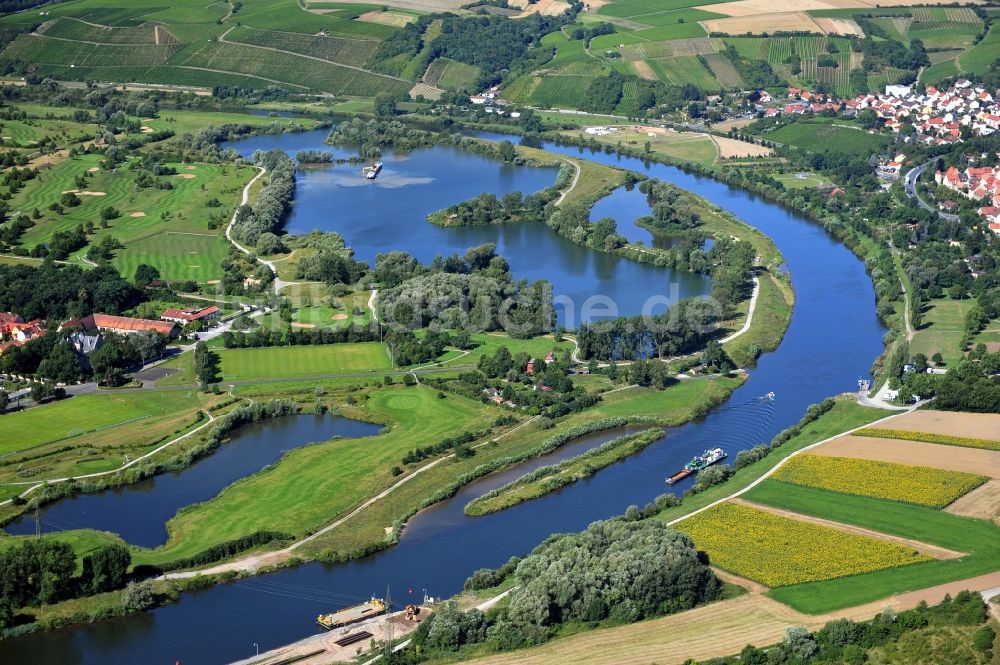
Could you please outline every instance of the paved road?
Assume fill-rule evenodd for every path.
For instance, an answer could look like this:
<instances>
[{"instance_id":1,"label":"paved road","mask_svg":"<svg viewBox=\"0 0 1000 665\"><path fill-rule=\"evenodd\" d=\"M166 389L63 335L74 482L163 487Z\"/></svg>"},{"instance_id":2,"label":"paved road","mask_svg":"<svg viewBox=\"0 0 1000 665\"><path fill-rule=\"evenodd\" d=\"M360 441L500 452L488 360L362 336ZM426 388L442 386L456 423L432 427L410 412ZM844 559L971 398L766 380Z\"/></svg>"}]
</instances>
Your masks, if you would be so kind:
<instances>
[{"instance_id":1,"label":"paved road","mask_svg":"<svg viewBox=\"0 0 1000 665\"><path fill-rule=\"evenodd\" d=\"M910 199L915 200L920 207L931 212L937 213L940 218L949 221L958 221L959 217L953 214L945 213L925 202L919 195L916 190L916 181L924 171L932 162L929 161L910 170L906 175L904 179L904 187L906 194Z\"/></svg>"}]
</instances>

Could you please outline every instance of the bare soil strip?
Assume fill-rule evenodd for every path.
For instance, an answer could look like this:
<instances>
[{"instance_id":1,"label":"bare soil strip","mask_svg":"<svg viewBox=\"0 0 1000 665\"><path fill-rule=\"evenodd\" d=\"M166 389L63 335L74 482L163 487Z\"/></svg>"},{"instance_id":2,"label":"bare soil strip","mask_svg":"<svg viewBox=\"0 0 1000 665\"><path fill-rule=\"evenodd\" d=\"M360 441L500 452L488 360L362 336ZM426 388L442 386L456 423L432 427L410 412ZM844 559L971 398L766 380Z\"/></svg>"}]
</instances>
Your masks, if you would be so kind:
<instances>
[{"instance_id":1,"label":"bare soil strip","mask_svg":"<svg viewBox=\"0 0 1000 665\"><path fill-rule=\"evenodd\" d=\"M774 154L771 148L727 137L722 137L715 135L711 135L712 140L717 144L721 158L742 157L753 157L768 156Z\"/></svg>"},{"instance_id":2,"label":"bare soil strip","mask_svg":"<svg viewBox=\"0 0 1000 665\"><path fill-rule=\"evenodd\" d=\"M966 437L1000 440L1000 414L978 413L965 413L925 410L918 410L897 419L893 422L892 429L915 431Z\"/></svg>"},{"instance_id":3,"label":"bare soil strip","mask_svg":"<svg viewBox=\"0 0 1000 665\"><path fill-rule=\"evenodd\" d=\"M1000 514L1000 480L992 480L958 499L945 508L946 512L961 516L996 520Z\"/></svg>"},{"instance_id":4,"label":"bare soil strip","mask_svg":"<svg viewBox=\"0 0 1000 665\"><path fill-rule=\"evenodd\" d=\"M639 77L645 80L656 81L657 77L655 73L647 62L640 60L632 62L632 65Z\"/></svg>"},{"instance_id":5,"label":"bare soil strip","mask_svg":"<svg viewBox=\"0 0 1000 665\"><path fill-rule=\"evenodd\" d=\"M893 439L883 439L851 435L847 435L819 446L812 450L812 454L839 457L850 457L936 468L988 476L992 478L1000 478L1000 452L989 450Z\"/></svg>"},{"instance_id":6,"label":"bare soil strip","mask_svg":"<svg viewBox=\"0 0 1000 665\"><path fill-rule=\"evenodd\" d=\"M782 509L737 498L732 500L735 503L748 506L787 518L823 526L845 532L891 542L911 548L921 553L939 559L952 559L959 558L965 554L918 541L895 536L864 528Z\"/></svg>"}]
</instances>

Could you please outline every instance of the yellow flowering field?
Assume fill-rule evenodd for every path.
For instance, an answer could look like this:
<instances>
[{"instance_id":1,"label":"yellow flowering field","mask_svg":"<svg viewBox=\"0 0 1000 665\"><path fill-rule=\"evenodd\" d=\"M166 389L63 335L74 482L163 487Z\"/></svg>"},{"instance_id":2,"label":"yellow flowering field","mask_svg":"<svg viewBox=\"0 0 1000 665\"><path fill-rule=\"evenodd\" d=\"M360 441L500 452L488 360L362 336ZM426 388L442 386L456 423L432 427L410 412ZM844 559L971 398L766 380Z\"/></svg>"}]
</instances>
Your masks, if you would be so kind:
<instances>
[{"instance_id":1,"label":"yellow flowering field","mask_svg":"<svg viewBox=\"0 0 1000 665\"><path fill-rule=\"evenodd\" d=\"M706 552L712 564L738 575L775 587L848 576L933 560L904 546L780 516L753 507L726 502L681 521L676 528L690 535L698 549Z\"/></svg>"},{"instance_id":2,"label":"yellow flowering field","mask_svg":"<svg viewBox=\"0 0 1000 665\"><path fill-rule=\"evenodd\" d=\"M939 508L943 507L987 481L986 477L967 473L855 458L819 456L806 454L792 458L774 473L772 478L790 483L820 488L842 493L897 501Z\"/></svg>"},{"instance_id":3,"label":"yellow flowering field","mask_svg":"<svg viewBox=\"0 0 1000 665\"><path fill-rule=\"evenodd\" d=\"M863 428L853 432L856 436L905 440L963 447L981 448L1000 451L1000 440L992 439L974 438L935 433L883 428Z\"/></svg>"}]
</instances>

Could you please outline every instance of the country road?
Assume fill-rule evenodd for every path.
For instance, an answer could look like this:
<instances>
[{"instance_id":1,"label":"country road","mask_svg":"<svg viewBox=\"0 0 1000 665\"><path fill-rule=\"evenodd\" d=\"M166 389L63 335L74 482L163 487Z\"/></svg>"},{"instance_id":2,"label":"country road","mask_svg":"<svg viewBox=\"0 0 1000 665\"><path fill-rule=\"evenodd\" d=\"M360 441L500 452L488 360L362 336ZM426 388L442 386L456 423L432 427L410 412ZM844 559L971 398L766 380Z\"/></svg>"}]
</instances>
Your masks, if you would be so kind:
<instances>
[{"instance_id":1,"label":"country road","mask_svg":"<svg viewBox=\"0 0 1000 665\"><path fill-rule=\"evenodd\" d=\"M916 183L926 168L933 162L929 161L910 170L906 175L904 181L904 189L909 199L915 200L920 207L931 212L936 212L941 219L948 221L958 221L958 215L946 213L937 209L924 201L920 196L916 189Z\"/></svg>"}]
</instances>

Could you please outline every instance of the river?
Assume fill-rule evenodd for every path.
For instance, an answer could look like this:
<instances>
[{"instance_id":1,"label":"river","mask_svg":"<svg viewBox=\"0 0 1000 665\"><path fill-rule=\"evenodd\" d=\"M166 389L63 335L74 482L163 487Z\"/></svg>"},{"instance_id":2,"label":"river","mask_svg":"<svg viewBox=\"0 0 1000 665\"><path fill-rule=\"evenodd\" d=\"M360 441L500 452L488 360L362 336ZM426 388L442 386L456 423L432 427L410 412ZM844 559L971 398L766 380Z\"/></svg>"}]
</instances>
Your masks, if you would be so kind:
<instances>
[{"instance_id":1,"label":"river","mask_svg":"<svg viewBox=\"0 0 1000 665\"><path fill-rule=\"evenodd\" d=\"M336 437L352 438L377 434L382 426L337 416L323 415L300 415L267 420L243 426L234 432L231 438L211 454L201 458L185 469L152 477L130 485L110 488L96 493L74 495L44 505L39 511L43 532L88 528L117 533L131 544L155 548L168 540L165 524L182 507L212 498L222 489L239 479L257 472L280 458L287 450ZM35 533L34 513L27 513L4 527L7 532L22 535Z\"/></svg>"},{"instance_id":2,"label":"river","mask_svg":"<svg viewBox=\"0 0 1000 665\"><path fill-rule=\"evenodd\" d=\"M139 615L0 642L0 661L5 663L120 664L179 661L185 665L226 662L254 655L254 642L263 651L311 634L315 615L373 594L383 595L388 584L395 601L419 600L424 590L437 597L452 595L475 568L498 565L514 554L524 554L553 532L579 530L592 521L622 513L629 504L644 504L666 490L663 477L706 448L721 446L731 454L764 441L800 418L808 405L834 394L852 390L881 350L883 330L874 316L874 291L859 259L822 229L790 211L716 181L640 160L546 144L547 149L626 167L677 184L729 210L771 237L784 255L798 296L789 329L778 350L763 356L745 384L703 420L670 430L662 442L565 489L492 515L470 519L461 514L464 503L493 484L491 477L415 517L403 532L399 545L362 560L336 565L316 563L183 595L178 603ZM392 240L395 247L408 250L410 239L433 231L414 218L411 231ZM584 279L606 289L596 270ZM624 290L635 286L620 282L610 286ZM495 238L511 231L490 228ZM777 393L773 401L761 397L770 390ZM683 493L690 480L673 489Z\"/></svg>"}]
</instances>

